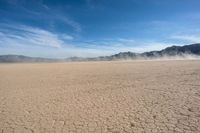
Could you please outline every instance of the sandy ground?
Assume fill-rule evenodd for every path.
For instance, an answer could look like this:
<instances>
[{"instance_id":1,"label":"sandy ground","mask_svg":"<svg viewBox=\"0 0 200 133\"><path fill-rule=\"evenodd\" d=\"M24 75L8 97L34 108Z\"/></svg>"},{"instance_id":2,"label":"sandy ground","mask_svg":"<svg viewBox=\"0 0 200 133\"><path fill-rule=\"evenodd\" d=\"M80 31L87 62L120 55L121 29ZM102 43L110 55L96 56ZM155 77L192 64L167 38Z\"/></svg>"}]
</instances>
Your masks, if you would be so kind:
<instances>
[{"instance_id":1,"label":"sandy ground","mask_svg":"<svg viewBox=\"0 0 200 133\"><path fill-rule=\"evenodd\" d=\"M200 61L191 60L189 61L127 61L105 62L54 63L28 64L0 64L0 133L61 133L78 132L83 133L96 132L129 133L134 132L139 133L141 132L152 133L169 133L173 132L180 133L200 133Z\"/></svg>"}]
</instances>

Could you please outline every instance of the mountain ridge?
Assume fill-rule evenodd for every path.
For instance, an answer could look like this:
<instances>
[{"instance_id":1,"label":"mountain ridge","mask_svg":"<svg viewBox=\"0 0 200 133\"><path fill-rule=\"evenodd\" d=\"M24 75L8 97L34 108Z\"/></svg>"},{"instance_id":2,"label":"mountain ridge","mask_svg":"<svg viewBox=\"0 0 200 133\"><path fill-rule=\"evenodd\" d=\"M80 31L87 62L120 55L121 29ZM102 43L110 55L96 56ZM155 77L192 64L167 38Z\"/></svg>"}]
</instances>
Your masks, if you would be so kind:
<instances>
[{"instance_id":1,"label":"mountain ridge","mask_svg":"<svg viewBox=\"0 0 200 133\"><path fill-rule=\"evenodd\" d=\"M195 43L197 44L193 44L181 46L175 46L167 47L164 49L156 51L152 51L140 53L136 53L128 51L129 52L120 52L120 53L109 56L103 56L99 58L105 60L110 60L127 59L152 59L157 58L178 56L181 57L188 56L186 55L200 56L200 43Z\"/></svg>"},{"instance_id":2,"label":"mountain ridge","mask_svg":"<svg viewBox=\"0 0 200 133\"><path fill-rule=\"evenodd\" d=\"M193 44L181 46L174 46L168 47L164 49L156 51L152 51L140 53L136 53L128 51L129 52L120 52L120 53L108 56L103 56L90 58L74 57L67 58L63 59L43 58L39 57L32 57L21 55L0 55L0 62L11 62L9 63L16 62L53 62L72 61L104 61L130 59L153 59L165 57L175 57L179 56L180 57L184 57L188 55L200 57L200 43L195 43L197 44Z\"/></svg>"}]
</instances>

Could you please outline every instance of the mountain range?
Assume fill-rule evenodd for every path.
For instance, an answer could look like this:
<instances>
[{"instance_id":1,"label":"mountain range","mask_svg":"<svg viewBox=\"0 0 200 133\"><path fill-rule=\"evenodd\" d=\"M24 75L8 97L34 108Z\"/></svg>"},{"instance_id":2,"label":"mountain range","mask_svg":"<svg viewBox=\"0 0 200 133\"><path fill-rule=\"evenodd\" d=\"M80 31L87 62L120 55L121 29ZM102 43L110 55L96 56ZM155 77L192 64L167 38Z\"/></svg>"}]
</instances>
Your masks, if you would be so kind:
<instances>
[{"instance_id":1,"label":"mountain range","mask_svg":"<svg viewBox=\"0 0 200 133\"><path fill-rule=\"evenodd\" d=\"M10 63L15 62L55 62L60 61L62 60L56 59L46 58L36 57L32 57L21 55L0 55L0 63L5 62L9 63L10 61Z\"/></svg>"},{"instance_id":2,"label":"mountain range","mask_svg":"<svg viewBox=\"0 0 200 133\"><path fill-rule=\"evenodd\" d=\"M120 53L109 56L103 56L91 58L69 57L71 58L61 59L42 58L38 57L30 57L22 55L0 55L0 62L41 62L53 62L72 61L106 61L117 60L134 59L132 60L139 59L154 59L168 57L172 57L170 58L177 57L188 57L186 56L200 57L200 43L196 43L196 44L187 45L183 46L174 46L168 47L159 51L153 51L141 53L127 52L120 52Z\"/></svg>"}]
</instances>

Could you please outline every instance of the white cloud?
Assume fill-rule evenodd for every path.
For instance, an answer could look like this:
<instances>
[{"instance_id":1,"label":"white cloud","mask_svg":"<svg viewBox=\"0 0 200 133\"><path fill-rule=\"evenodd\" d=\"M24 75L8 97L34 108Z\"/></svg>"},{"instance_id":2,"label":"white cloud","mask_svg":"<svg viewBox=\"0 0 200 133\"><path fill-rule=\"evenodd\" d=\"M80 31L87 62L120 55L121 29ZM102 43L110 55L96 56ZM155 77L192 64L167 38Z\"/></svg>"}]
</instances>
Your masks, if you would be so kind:
<instances>
[{"instance_id":1,"label":"white cloud","mask_svg":"<svg viewBox=\"0 0 200 133\"><path fill-rule=\"evenodd\" d=\"M132 39L123 38L113 39L95 40L83 42L77 42L76 39L69 35L65 34L59 34L55 33L42 29L28 26L20 25L0 25L1 29L0 30L0 54L22 54L30 56L48 57L55 58L64 58L73 56L88 57L92 57L110 55L115 54L121 52L125 52L130 51L139 53L154 50L160 50L169 46L173 45L177 45L179 44L164 43L156 41L150 41L146 40L140 41L130 38ZM66 44L69 40L72 44Z\"/></svg>"},{"instance_id":2,"label":"white cloud","mask_svg":"<svg viewBox=\"0 0 200 133\"><path fill-rule=\"evenodd\" d=\"M133 39L120 39L112 40L112 41L108 39L109 40L102 41L97 42L99 41L94 42L93 40L93 44L88 44L90 43L84 44L82 45L86 46L86 45L88 46L83 49L82 47L82 50L87 49L89 49L90 52L92 52L94 51L98 53L98 55L108 55L115 54L121 52L125 52L129 51L139 53L155 50L160 50L173 45L179 45L181 44L173 43L165 43L157 41L146 41L148 40L140 41L136 41ZM103 44L105 45L100 45Z\"/></svg>"},{"instance_id":3,"label":"white cloud","mask_svg":"<svg viewBox=\"0 0 200 133\"><path fill-rule=\"evenodd\" d=\"M175 35L170 38L175 39L176 39L188 42L189 43L200 43L200 35Z\"/></svg>"},{"instance_id":4,"label":"white cloud","mask_svg":"<svg viewBox=\"0 0 200 133\"><path fill-rule=\"evenodd\" d=\"M75 39L71 36L66 34L62 34L61 37L66 40L72 40Z\"/></svg>"},{"instance_id":5,"label":"white cloud","mask_svg":"<svg viewBox=\"0 0 200 133\"><path fill-rule=\"evenodd\" d=\"M43 0L28 1L20 0L5 0L6 3L11 5L12 7L16 8L16 11L22 12L24 12L20 14L16 13L17 16L18 14L21 18L23 15L23 18L29 18L33 19L38 18L38 20L44 20L44 24L45 23L51 26L54 23L59 24L59 22L61 22L68 26L69 26L74 29L73 30L77 32L81 32L82 29L80 23L76 21L71 17L69 13L65 12L63 14L63 11L59 8L52 8L51 6L47 6L44 2ZM32 2L37 8L37 10L33 8L26 8L28 7L27 4L31 4ZM65 7L70 7L69 5L65 5Z\"/></svg>"},{"instance_id":6,"label":"white cloud","mask_svg":"<svg viewBox=\"0 0 200 133\"><path fill-rule=\"evenodd\" d=\"M74 28L76 32L81 32L82 30L82 29L79 23L73 20L63 16L57 16L58 18L59 19L63 21L67 24Z\"/></svg>"},{"instance_id":7,"label":"white cloud","mask_svg":"<svg viewBox=\"0 0 200 133\"><path fill-rule=\"evenodd\" d=\"M41 29L28 26L20 25L16 25L18 26L10 26L5 28L8 30L2 30L0 36L2 41L0 43L4 43L2 45L23 45L33 45L44 46L60 48L64 43L65 42L61 39L60 39L59 35L46 30ZM73 37L66 35L63 36L68 39L72 39Z\"/></svg>"},{"instance_id":8,"label":"white cloud","mask_svg":"<svg viewBox=\"0 0 200 133\"><path fill-rule=\"evenodd\" d=\"M124 43L134 43L137 42L133 39L131 39L119 38L118 41Z\"/></svg>"},{"instance_id":9,"label":"white cloud","mask_svg":"<svg viewBox=\"0 0 200 133\"><path fill-rule=\"evenodd\" d=\"M23 36L15 35L6 35L0 32L0 37L5 39L2 41L0 41L0 46L2 43L2 45L7 43L16 45L19 47L12 47L0 48L1 55L2 54L22 54L30 56L48 57L53 58L64 58L73 56L86 57L93 57L110 55L115 54L121 52L125 52L130 51L139 53L154 50L159 50L172 45L177 45L175 44L163 43L150 41L140 42L133 39L119 39L113 40L95 41L95 44L83 43L84 44L78 43L79 46L71 45L62 45L63 41L58 38L55 34L47 32L48 31L38 30L39 29L34 30L30 27L25 29L28 34L28 38L26 35L25 40L23 39L24 33ZM27 45L28 42L34 44L32 43L37 43L37 45ZM40 41L43 39L47 39L46 42ZM49 48L49 46L52 47L61 47L59 48ZM24 45L19 48L20 43ZM46 47L36 47L41 45ZM48 43L49 41L54 43L53 44Z\"/></svg>"}]
</instances>

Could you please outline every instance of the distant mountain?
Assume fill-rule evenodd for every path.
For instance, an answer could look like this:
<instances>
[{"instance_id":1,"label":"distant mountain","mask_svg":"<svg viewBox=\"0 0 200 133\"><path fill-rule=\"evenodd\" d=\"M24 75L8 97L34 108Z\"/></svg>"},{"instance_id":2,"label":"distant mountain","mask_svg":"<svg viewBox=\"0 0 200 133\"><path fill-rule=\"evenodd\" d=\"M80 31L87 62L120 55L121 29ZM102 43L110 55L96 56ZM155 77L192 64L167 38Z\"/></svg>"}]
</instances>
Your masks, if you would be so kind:
<instances>
[{"instance_id":1,"label":"distant mountain","mask_svg":"<svg viewBox=\"0 0 200 133\"><path fill-rule=\"evenodd\" d=\"M171 57L176 56L183 57L188 55L195 56L200 56L200 43L196 43L198 44L194 44L182 46L174 46L168 47L162 50L158 51L153 51L141 53L125 52L121 52L119 53L114 55L101 57L102 60L110 60L127 59L148 59L164 57Z\"/></svg>"},{"instance_id":2,"label":"distant mountain","mask_svg":"<svg viewBox=\"0 0 200 133\"><path fill-rule=\"evenodd\" d=\"M150 59L166 57L184 57L189 55L192 56L199 56L200 58L200 43L196 43L198 44L194 44L182 46L174 46L168 47L162 50L158 51L153 51L141 53L125 52L120 52L120 53L109 56L104 56L92 58L71 57L70 58L62 59L55 59L45 58L35 57L31 57L20 55L0 55L0 62L50 62L69 61L104 61L130 59Z\"/></svg>"},{"instance_id":3,"label":"distant mountain","mask_svg":"<svg viewBox=\"0 0 200 133\"><path fill-rule=\"evenodd\" d=\"M57 59L53 59L45 58L35 57L31 57L20 55L0 55L0 62L5 62L9 63L16 62L51 62L60 61Z\"/></svg>"},{"instance_id":4,"label":"distant mountain","mask_svg":"<svg viewBox=\"0 0 200 133\"><path fill-rule=\"evenodd\" d=\"M153 57L162 56L160 57L165 56L180 56L188 54L191 55L200 55L200 43L196 43L198 44L194 44L182 46L174 46L168 47L160 51L156 51L146 52L141 54L142 56Z\"/></svg>"}]
</instances>

